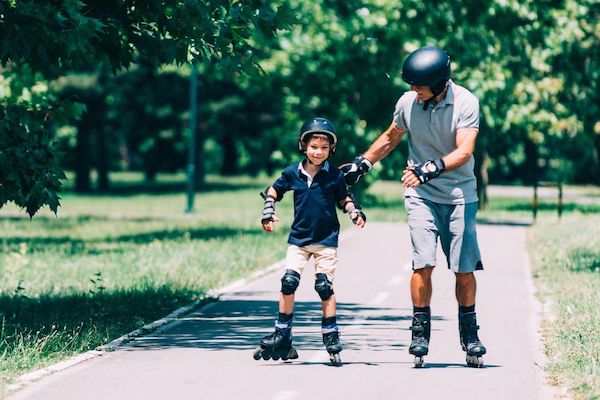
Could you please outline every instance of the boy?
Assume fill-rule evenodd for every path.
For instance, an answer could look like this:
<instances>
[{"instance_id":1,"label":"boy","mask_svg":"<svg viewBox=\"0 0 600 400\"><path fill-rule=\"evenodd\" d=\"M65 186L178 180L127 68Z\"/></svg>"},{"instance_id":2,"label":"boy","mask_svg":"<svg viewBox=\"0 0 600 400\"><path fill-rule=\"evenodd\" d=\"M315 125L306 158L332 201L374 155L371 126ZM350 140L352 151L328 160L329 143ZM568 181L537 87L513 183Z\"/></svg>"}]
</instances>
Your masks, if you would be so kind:
<instances>
[{"instance_id":1,"label":"boy","mask_svg":"<svg viewBox=\"0 0 600 400\"><path fill-rule=\"evenodd\" d=\"M264 337L254 355L255 359L294 359L298 357L296 350L292 346L292 337L291 333L295 291L299 284L302 271L311 256L315 257L315 267L316 277L315 288L322 301L323 316L322 321L323 340L333 365L341 365L339 353L343 348L339 340L339 329L336 322L336 302L332 284L337 263L337 250L340 225L337 216L335 206L350 214L351 219L360 229L365 225L366 217L360 208L355 205L346 187L343 173L326 160L336 151L337 137L333 125L325 118L315 118L306 122L301 129L297 148L306 157L302 162L287 167L282 174L266 192L262 220L263 229L267 232L273 232L273 224L277 219L274 206L275 202L281 200L285 192L290 190L294 191L294 219L289 237L285 273L281 280L282 284L279 302L279 313L274 332Z\"/></svg>"}]
</instances>

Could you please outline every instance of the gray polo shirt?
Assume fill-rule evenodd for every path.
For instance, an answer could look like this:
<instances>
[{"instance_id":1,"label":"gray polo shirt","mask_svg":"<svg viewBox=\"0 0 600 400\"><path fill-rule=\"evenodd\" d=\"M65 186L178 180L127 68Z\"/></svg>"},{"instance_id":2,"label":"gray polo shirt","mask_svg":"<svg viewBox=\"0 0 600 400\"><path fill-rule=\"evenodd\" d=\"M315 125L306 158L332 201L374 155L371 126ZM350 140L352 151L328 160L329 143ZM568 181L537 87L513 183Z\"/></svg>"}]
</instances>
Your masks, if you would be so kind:
<instances>
[{"instance_id":1,"label":"gray polo shirt","mask_svg":"<svg viewBox=\"0 0 600 400\"><path fill-rule=\"evenodd\" d=\"M408 136L409 146L408 164L419 164L431 159L441 158L456 149L456 133L458 128L479 128L479 103L476 97L465 88L456 84L450 80L448 90L444 99L436 105L430 104L427 110L423 110L423 101L417 99L417 93L413 91L408 91L401 96L396 105L394 115L394 122L398 128L405 130ZM456 169L444 172L440 176L414 188L406 189L405 196L420 197L440 204L464 204L478 201L476 179L474 173L474 159L472 155L470 161Z\"/></svg>"}]
</instances>

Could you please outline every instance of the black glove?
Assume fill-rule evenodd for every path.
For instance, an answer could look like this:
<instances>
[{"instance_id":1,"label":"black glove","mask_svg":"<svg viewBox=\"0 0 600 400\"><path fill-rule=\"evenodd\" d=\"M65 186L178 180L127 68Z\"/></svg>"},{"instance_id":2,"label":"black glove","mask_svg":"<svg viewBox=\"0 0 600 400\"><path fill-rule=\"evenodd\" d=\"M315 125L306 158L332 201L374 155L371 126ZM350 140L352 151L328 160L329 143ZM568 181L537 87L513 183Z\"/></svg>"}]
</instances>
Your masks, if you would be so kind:
<instances>
[{"instance_id":1,"label":"black glove","mask_svg":"<svg viewBox=\"0 0 600 400\"><path fill-rule=\"evenodd\" d=\"M349 214L351 219L354 224L356 224L360 216L366 224L367 218L365 214L360 207L351 207L348 211Z\"/></svg>"},{"instance_id":2,"label":"black glove","mask_svg":"<svg viewBox=\"0 0 600 400\"><path fill-rule=\"evenodd\" d=\"M267 195L263 198L265 198L264 206L262 214L261 223L265 223L270 221L274 221L275 209L275 200L276 200L273 196Z\"/></svg>"},{"instance_id":3,"label":"black glove","mask_svg":"<svg viewBox=\"0 0 600 400\"><path fill-rule=\"evenodd\" d=\"M423 163L414 165L407 168L410 170L418 177L421 183L425 183L430 180L439 176L446 168L443 159L440 158L432 160L429 160Z\"/></svg>"},{"instance_id":4,"label":"black glove","mask_svg":"<svg viewBox=\"0 0 600 400\"><path fill-rule=\"evenodd\" d=\"M346 185L353 185L357 183L363 175L367 173L372 167L372 163L361 155L358 155L351 163L343 164L340 168L344 174L344 177Z\"/></svg>"}]
</instances>

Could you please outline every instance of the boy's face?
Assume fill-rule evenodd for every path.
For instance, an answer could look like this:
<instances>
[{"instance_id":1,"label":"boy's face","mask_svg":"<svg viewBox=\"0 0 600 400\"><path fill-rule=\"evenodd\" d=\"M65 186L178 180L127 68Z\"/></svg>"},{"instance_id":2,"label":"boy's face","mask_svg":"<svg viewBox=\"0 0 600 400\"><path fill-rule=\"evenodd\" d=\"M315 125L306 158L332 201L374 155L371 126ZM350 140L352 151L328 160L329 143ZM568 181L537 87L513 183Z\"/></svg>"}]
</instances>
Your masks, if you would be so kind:
<instances>
[{"instance_id":1,"label":"boy's face","mask_svg":"<svg viewBox=\"0 0 600 400\"><path fill-rule=\"evenodd\" d=\"M316 136L318 137L312 137L308 142L306 146L306 156L313 164L320 165L328 158L331 150L331 145L328 139L325 137Z\"/></svg>"}]
</instances>

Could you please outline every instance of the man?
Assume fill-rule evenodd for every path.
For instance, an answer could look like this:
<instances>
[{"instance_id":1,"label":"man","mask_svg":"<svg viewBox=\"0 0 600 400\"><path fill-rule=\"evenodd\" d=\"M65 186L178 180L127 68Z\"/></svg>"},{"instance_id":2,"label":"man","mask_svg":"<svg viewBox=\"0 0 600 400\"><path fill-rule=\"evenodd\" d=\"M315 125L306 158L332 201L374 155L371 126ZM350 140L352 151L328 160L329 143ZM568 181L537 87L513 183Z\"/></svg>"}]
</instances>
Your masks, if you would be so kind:
<instances>
[{"instance_id":1,"label":"man","mask_svg":"<svg viewBox=\"0 0 600 400\"><path fill-rule=\"evenodd\" d=\"M430 303L432 291L431 275L436 263L436 246L439 238L450 269L456 274L456 296L459 308L459 329L462 348L466 352L468 366L480 367L483 363L481 356L487 351L478 338L475 308L476 286L474 271L483 269L476 234L477 193L473 153L479 126L479 103L473 94L450 79L450 58L444 50L434 46L417 49L403 63L402 79L412 86L397 102L392 123L387 130L378 137L365 153L343 168L347 185L355 184L374 164L388 155L406 133L409 141L408 167L403 172L402 181L405 188L405 202L413 249L413 273L410 284L413 305L412 340L409 350L415 357L415 366L420 367L428 350L430 334Z\"/></svg>"}]
</instances>

